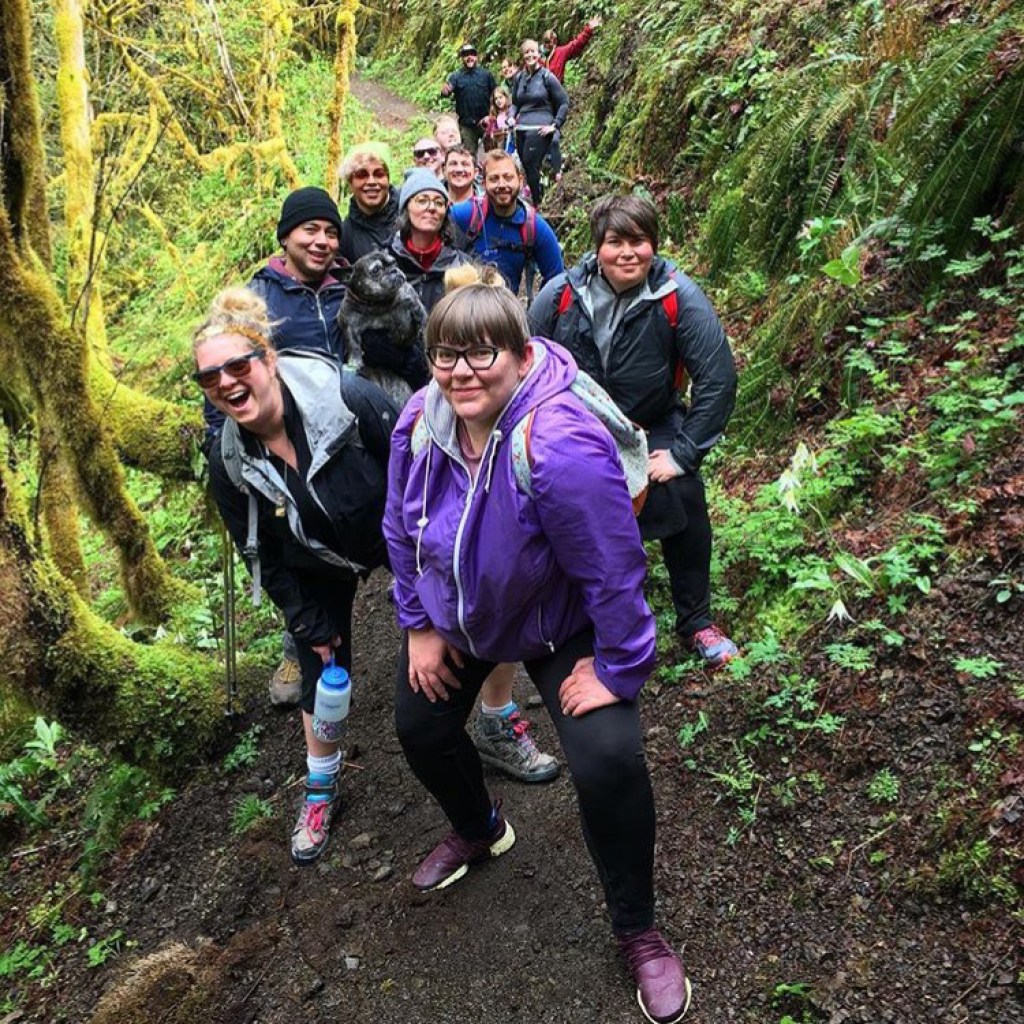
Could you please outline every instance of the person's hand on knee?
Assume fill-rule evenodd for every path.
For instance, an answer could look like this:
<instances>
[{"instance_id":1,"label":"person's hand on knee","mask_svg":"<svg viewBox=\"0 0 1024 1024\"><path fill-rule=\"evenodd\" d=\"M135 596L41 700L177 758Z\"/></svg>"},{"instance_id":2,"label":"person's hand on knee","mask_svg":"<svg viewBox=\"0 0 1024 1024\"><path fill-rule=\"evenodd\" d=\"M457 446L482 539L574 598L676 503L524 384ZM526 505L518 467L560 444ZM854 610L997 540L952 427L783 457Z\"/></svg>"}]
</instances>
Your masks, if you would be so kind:
<instances>
[{"instance_id":1,"label":"person's hand on knee","mask_svg":"<svg viewBox=\"0 0 1024 1024\"><path fill-rule=\"evenodd\" d=\"M621 699L605 687L598 678L594 669L594 657L586 657L577 661L572 672L562 683L559 690L561 708L564 715L572 717L580 717L591 711L619 702Z\"/></svg>"}]
</instances>

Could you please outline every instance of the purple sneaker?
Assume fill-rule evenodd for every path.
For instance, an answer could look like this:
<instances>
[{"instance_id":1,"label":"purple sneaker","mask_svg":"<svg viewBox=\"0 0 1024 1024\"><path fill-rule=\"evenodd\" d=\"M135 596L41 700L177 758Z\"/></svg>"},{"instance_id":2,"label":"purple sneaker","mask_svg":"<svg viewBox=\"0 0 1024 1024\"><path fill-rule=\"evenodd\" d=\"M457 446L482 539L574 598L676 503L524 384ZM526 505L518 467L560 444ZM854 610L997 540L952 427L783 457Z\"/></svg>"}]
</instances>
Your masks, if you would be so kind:
<instances>
[{"instance_id":1,"label":"purple sneaker","mask_svg":"<svg viewBox=\"0 0 1024 1024\"><path fill-rule=\"evenodd\" d=\"M508 851L514 845L516 837L512 827L501 815L499 802L494 805L492 828L486 837L475 840L465 839L453 831L421 862L412 879L414 885L423 892L442 889L458 880L466 874L470 865L492 857L497 857Z\"/></svg>"},{"instance_id":2,"label":"purple sneaker","mask_svg":"<svg viewBox=\"0 0 1024 1024\"><path fill-rule=\"evenodd\" d=\"M689 1007L691 995L691 987L680 958L654 927L635 934L617 937L617 942L637 986L637 1001L646 1018L654 1024L675 1024L683 1018Z\"/></svg>"},{"instance_id":3,"label":"purple sneaker","mask_svg":"<svg viewBox=\"0 0 1024 1024\"><path fill-rule=\"evenodd\" d=\"M694 633L686 642L686 646L692 650L711 668L719 668L734 658L738 657L739 653L737 646L714 624Z\"/></svg>"}]
</instances>

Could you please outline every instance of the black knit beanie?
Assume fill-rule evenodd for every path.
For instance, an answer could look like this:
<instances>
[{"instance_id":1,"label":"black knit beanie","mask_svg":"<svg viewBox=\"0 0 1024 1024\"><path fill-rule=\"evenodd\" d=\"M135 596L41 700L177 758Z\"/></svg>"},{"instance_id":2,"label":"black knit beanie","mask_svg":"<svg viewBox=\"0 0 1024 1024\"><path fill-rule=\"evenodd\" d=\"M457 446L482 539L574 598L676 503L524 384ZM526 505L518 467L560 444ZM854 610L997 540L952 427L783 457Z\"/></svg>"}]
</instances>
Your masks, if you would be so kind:
<instances>
[{"instance_id":1,"label":"black knit beanie","mask_svg":"<svg viewBox=\"0 0 1024 1024\"><path fill-rule=\"evenodd\" d=\"M295 227L312 220L325 220L336 226L340 235L342 228L342 219L336 203L326 191L317 187L303 187L294 191L287 196L282 206L280 218L277 227L277 238L280 243Z\"/></svg>"}]
</instances>

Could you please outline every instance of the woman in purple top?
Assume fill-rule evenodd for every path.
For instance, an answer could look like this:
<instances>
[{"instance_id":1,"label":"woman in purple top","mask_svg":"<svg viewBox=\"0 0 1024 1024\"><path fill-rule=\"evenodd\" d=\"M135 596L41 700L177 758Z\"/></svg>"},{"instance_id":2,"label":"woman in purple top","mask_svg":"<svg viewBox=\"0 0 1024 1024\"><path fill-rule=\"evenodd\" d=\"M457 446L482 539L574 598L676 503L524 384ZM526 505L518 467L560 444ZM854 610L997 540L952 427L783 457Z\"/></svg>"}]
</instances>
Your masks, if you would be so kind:
<instances>
[{"instance_id":1,"label":"woman in purple top","mask_svg":"<svg viewBox=\"0 0 1024 1024\"><path fill-rule=\"evenodd\" d=\"M655 814L636 699L655 662L655 623L643 596L646 560L615 444L606 430L569 390L578 370L569 353L552 342L529 337L523 308L507 289L472 283L447 294L431 313L425 337L434 380L408 403L393 434L384 532L395 577L398 621L405 631L396 683L396 725L407 761L448 817L453 830L420 864L412 880L422 891L444 888L463 876L471 864L506 852L515 842L514 830L488 795L478 754L464 727L482 683L497 663L523 661L555 724L578 794L585 835L603 886L614 933L637 983L640 1005L649 1020L664 1024L680 1020L689 1002L689 986L679 957L654 927L653 861ZM514 460L526 458L532 495L525 493Z\"/></svg>"}]
</instances>

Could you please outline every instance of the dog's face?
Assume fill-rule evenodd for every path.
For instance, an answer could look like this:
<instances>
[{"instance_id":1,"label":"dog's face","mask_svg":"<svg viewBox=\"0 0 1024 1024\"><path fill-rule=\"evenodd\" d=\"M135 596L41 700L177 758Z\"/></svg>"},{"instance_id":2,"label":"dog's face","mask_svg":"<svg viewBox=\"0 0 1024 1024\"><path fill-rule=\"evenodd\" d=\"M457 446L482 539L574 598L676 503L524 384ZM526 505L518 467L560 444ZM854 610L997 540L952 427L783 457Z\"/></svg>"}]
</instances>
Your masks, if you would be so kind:
<instances>
[{"instance_id":1,"label":"dog's face","mask_svg":"<svg viewBox=\"0 0 1024 1024\"><path fill-rule=\"evenodd\" d=\"M369 253L357 260L353 267L347 285L353 297L359 301L371 305L389 305L393 303L406 279L391 254L383 251Z\"/></svg>"}]
</instances>

